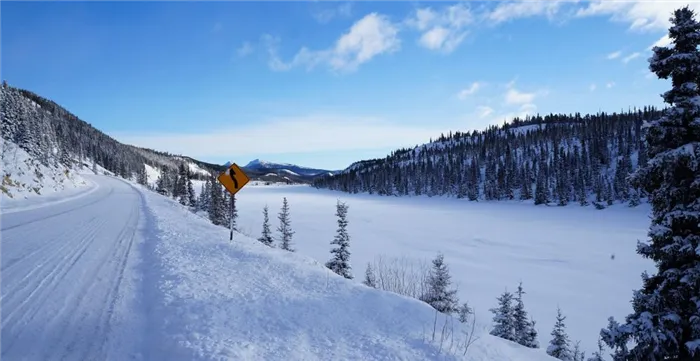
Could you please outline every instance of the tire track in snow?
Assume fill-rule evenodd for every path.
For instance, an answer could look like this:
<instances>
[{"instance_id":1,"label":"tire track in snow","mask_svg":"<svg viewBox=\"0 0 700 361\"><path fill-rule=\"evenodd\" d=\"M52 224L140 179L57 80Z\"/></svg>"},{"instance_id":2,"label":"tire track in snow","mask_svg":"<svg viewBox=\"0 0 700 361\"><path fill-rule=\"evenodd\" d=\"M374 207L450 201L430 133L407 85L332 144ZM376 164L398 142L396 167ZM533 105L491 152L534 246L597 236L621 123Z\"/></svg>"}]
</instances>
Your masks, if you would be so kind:
<instances>
[{"instance_id":1,"label":"tire track in snow","mask_svg":"<svg viewBox=\"0 0 700 361\"><path fill-rule=\"evenodd\" d=\"M143 240L139 231L143 221L143 199L140 193L125 182L113 178L97 177L109 189L80 199L41 209L36 213L27 211L4 215L16 223L3 230L2 277L2 345L0 358L29 360L78 359L89 360L132 359L142 353L140 331L135 321L145 316L140 310L129 309L138 301L132 298L140 296L135 291L140 278L134 271L137 253L135 245Z\"/></svg>"}]
</instances>

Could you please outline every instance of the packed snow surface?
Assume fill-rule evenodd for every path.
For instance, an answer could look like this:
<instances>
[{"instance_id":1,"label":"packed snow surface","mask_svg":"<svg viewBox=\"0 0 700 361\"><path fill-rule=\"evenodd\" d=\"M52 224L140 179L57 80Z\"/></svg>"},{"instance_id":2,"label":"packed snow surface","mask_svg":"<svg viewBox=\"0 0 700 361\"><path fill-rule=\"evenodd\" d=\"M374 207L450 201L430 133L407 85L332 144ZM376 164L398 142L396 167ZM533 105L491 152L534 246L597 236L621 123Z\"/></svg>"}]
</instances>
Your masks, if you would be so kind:
<instances>
[{"instance_id":1,"label":"packed snow surface","mask_svg":"<svg viewBox=\"0 0 700 361\"><path fill-rule=\"evenodd\" d=\"M263 206L269 205L273 232L277 225L277 216L284 196L289 200L294 247L300 252L325 263L330 257L331 244L337 227L335 213L336 200L340 199L349 205L350 260L355 277L362 280L367 262L373 262L377 256L430 261L439 252L443 252L454 281L459 285L459 298L474 307L479 322L490 326L492 314L488 310L496 305L496 297L505 290L515 291L519 281L523 281L525 306L536 321L540 344L546 348L555 319L557 306L561 307L567 318L565 322L572 341L581 340L581 346L589 355L597 349L597 339L600 329L606 326L609 315L621 319L632 311L630 303L633 289L641 288L641 273L645 270L653 271L653 264L635 253L637 240L645 240L649 224L649 205L634 208L618 205L602 210L574 205L563 207L534 206L530 203L510 202L472 202L452 198L428 197L386 197L362 194L353 195L301 186L246 186L236 197L240 230L254 237L260 236Z\"/></svg>"},{"instance_id":2,"label":"packed snow surface","mask_svg":"<svg viewBox=\"0 0 700 361\"><path fill-rule=\"evenodd\" d=\"M228 241L228 230L213 225L169 199L114 177L85 175L95 186L94 190L80 197L24 211L2 214L2 359L45 360L73 359L96 360L377 360L549 360L543 349L532 350L485 334L482 326L477 327L479 339L466 354L431 339L429 330L434 318L433 309L419 301L372 289L332 274L322 264L304 255L270 248L237 233L233 242ZM268 187L293 193L296 188ZM463 326L454 325L458 336Z\"/></svg>"}]
</instances>

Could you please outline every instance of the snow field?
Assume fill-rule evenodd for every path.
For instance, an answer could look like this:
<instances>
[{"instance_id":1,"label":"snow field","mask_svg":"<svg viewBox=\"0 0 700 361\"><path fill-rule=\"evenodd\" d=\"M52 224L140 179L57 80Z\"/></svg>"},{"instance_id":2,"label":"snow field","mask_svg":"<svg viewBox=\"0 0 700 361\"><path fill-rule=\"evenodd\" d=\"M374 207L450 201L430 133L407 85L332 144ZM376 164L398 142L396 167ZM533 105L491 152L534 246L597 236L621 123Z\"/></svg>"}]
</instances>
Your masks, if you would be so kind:
<instances>
[{"instance_id":1,"label":"snow field","mask_svg":"<svg viewBox=\"0 0 700 361\"><path fill-rule=\"evenodd\" d=\"M168 337L161 340L159 355L171 359L291 360L500 360L552 360L541 350L531 350L477 331L480 339L472 345L465 357L455 346L447 353L447 340L441 352L439 342L428 340L435 313L430 306L413 299L369 288L335 275L318 262L300 253L292 253L265 246L253 239L237 234L233 242L228 241L228 230L211 224L205 219L188 211L176 202L151 192L145 192L147 204L155 219L157 241L152 251L156 258L150 261L159 265L160 288L156 291L164 301L162 306L151 310L155 318L166 321L161 329ZM460 334L464 327L455 322L455 333ZM438 327L444 324L439 317Z\"/></svg>"},{"instance_id":2,"label":"snow field","mask_svg":"<svg viewBox=\"0 0 700 361\"><path fill-rule=\"evenodd\" d=\"M653 269L653 264L636 254L636 241L645 238L648 226L649 205L631 208L621 205L598 211L591 207L539 207L517 202L469 202L452 198L402 197L384 197L319 190L306 186L245 187L237 196L238 224L240 231L256 238L261 234L262 208L266 203L270 208L271 229L276 237L277 216L282 200L286 196L290 204L291 224L294 231L293 246L298 252L312 257L322 264L330 258L330 243L336 231L335 203L339 199L349 205L349 222L351 263L357 283L362 280L367 263L375 260L377 256L415 259L428 262L439 252L443 253L459 292L460 301L467 301L475 309L477 320L486 328L490 327L492 314L488 310L496 305L496 297L506 289L514 292L519 281L523 282L526 309L535 320L542 349L546 348L555 319L557 306L561 307L566 317L566 324L572 343L580 339L582 349L589 355L597 349L597 339L600 329L606 326L608 317L624 318L631 310L629 302L632 290L641 287L641 271Z\"/></svg>"}]
</instances>

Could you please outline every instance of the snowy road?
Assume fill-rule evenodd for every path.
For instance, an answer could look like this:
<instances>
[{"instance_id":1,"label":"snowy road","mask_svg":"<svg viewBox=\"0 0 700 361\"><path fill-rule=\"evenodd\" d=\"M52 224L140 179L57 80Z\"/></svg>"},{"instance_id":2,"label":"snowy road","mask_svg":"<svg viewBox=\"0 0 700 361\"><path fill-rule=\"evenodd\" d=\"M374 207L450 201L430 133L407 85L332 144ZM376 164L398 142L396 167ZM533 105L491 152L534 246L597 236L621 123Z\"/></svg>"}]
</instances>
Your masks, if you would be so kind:
<instances>
[{"instance_id":1,"label":"snowy road","mask_svg":"<svg viewBox=\"0 0 700 361\"><path fill-rule=\"evenodd\" d=\"M1 360L102 360L140 358L144 348L144 325L146 312L139 296L141 284L139 250L144 238L143 233L146 209L141 194L125 182L106 176L89 176L99 187L85 196L40 208L2 214L1 291L2 337Z\"/></svg>"}]
</instances>

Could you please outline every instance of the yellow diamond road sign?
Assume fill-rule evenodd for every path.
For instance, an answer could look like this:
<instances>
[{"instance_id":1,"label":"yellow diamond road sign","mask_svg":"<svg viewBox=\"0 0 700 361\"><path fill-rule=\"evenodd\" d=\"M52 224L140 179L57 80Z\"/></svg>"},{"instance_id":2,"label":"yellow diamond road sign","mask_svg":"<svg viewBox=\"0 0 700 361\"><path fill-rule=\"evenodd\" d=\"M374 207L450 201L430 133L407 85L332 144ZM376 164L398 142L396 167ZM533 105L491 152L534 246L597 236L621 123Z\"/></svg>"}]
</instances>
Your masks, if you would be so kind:
<instances>
[{"instance_id":1,"label":"yellow diamond road sign","mask_svg":"<svg viewBox=\"0 0 700 361\"><path fill-rule=\"evenodd\" d=\"M249 178L243 171L239 166L234 163L229 166L229 167L226 171L220 174L217 178L220 183L233 195L234 195L241 189L249 182Z\"/></svg>"}]
</instances>

